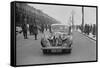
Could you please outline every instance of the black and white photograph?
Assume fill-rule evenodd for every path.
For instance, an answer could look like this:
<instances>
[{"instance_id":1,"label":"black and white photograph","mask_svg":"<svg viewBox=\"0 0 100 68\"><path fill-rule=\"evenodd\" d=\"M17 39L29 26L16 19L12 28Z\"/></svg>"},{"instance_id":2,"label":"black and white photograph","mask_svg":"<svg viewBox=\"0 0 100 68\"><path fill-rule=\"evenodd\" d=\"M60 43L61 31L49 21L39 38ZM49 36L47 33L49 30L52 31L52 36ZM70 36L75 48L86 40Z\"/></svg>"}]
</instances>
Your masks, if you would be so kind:
<instances>
[{"instance_id":1,"label":"black and white photograph","mask_svg":"<svg viewBox=\"0 0 100 68\"><path fill-rule=\"evenodd\" d=\"M15 5L14 10L15 8L15 19L14 17L15 23L15 41L16 49L15 47L16 52L16 56L15 54L16 60L16 65L19 66L24 65L28 65L47 64L65 63L82 62L86 62L97 61L97 6L84 6L66 5L49 4L35 3L24 3L16 2Z\"/></svg>"}]
</instances>

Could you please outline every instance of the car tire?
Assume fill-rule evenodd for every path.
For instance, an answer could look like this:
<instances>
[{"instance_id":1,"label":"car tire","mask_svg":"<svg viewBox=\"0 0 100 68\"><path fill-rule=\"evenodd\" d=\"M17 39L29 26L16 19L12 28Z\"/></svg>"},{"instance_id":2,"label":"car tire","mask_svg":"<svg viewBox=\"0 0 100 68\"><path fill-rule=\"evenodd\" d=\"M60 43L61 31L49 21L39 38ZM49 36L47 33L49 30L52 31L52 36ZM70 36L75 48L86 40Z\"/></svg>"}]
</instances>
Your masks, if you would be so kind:
<instances>
[{"instance_id":1,"label":"car tire","mask_svg":"<svg viewBox=\"0 0 100 68\"><path fill-rule=\"evenodd\" d=\"M71 53L71 49L70 50L69 48L68 53Z\"/></svg>"},{"instance_id":2,"label":"car tire","mask_svg":"<svg viewBox=\"0 0 100 68\"><path fill-rule=\"evenodd\" d=\"M68 50L63 50L63 53L71 53L71 49L66 49Z\"/></svg>"},{"instance_id":3,"label":"car tire","mask_svg":"<svg viewBox=\"0 0 100 68\"><path fill-rule=\"evenodd\" d=\"M47 50L43 50L43 54L46 54L47 52Z\"/></svg>"}]
</instances>

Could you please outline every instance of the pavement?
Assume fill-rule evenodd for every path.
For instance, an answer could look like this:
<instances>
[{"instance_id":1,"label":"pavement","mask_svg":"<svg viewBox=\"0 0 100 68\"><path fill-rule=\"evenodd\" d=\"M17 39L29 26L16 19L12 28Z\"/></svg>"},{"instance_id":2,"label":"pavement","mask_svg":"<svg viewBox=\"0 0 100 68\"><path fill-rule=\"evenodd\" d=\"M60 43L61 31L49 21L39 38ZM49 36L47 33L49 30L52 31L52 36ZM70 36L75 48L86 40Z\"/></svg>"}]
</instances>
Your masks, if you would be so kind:
<instances>
[{"instance_id":1,"label":"pavement","mask_svg":"<svg viewBox=\"0 0 100 68\"><path fill-rule=\"evenodd\" d=\"M17 65L22 65L37 64L41 64L50 63L54 63L69 62L74 62L87 61L91 61L96 60L96 41L90 39L77 31L73 31L73 41L72 50L71 54L67 54L55 55L45 55L42 53L40 41L41 39L42 33L39 33L38 36L38 40L36 40L35 41L34 36L32 36L28 35L28 39L24 39L23 35L21 34L17 35L16 42L16 51L17 49L16 54ZM48 32L44 32L47 34L48 34Z\"/></svg>"},{"instance_id":2,"label":"pavement","mask_svg":"<svg viewBox=\"0 0 100 68\"><path fill-rule=\"evenodd\" d=\"M95 36L91 33L89 33L89 35L84 34L86 33L82 33L78 28L77 32L78 31L89 38L95 41L96 41L96 36Z\"/></svg>"}]
</instances>

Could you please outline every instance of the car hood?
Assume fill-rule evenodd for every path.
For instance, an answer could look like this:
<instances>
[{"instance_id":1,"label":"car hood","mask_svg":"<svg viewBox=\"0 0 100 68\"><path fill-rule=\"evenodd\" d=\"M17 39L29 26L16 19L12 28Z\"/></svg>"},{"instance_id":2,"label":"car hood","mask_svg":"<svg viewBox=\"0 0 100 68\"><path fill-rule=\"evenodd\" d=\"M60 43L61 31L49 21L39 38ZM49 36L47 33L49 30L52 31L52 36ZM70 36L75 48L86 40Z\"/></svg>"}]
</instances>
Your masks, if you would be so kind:
<instances>
[{"instance_id":1,"label":"car hood","mask_svg":"<svg viewBox=\"0 0 100 68\"><path fill-rule=\"evenodd\" d=\"M46 36L46 38L53 39L55 36L55 38L59 38L64 39L69 37L70 36L66 33L56 32L52 33L48 35L50 36Z\"/></svg>"}]
</instances>

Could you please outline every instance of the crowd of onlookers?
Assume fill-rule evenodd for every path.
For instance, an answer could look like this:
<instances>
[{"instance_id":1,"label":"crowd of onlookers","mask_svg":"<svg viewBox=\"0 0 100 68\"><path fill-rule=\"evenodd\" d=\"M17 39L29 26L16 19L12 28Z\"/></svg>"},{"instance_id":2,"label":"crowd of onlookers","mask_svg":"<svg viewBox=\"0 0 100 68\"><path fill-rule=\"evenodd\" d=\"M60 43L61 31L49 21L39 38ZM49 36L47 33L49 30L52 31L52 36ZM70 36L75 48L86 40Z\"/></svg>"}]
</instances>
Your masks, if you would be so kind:
<instances>
[{"instance_id":1,"label":"crowd of onlookers","mask_svg":"<svg viewBox=\"0 0 100 68\"><path fill-rule=\"evenodd\" d=\"M48 29L50 33L51 31L51 25L43 24L39 24L39 25L35 23L28 24L24 23L23 23L18 26L16 26L16 34L20 34L23 33L24 39L28 39L28 35L27 35L29 31L29 33L30 35L34 35L35 36L35 40L37 40L37 36L39 32L44 33L45 29L47 31Z\"/></svg>"},{"instance_id":2,"label":"crowd of onlookers","mask_svg":"<svg viewBox=\"0 0 100 68\"><path fill-rule=\"evenodd\" d=\"M88 24L83 24L85 25L78 25L77 24L76 29L78 29L83 33L87 35L90 35L90 33L94 36L92 37L96 37L97 29L97 28L96 24L90 24L92 25Z\"/></svg>"}]
</instances>

